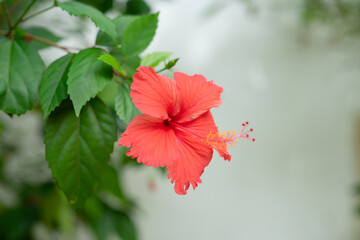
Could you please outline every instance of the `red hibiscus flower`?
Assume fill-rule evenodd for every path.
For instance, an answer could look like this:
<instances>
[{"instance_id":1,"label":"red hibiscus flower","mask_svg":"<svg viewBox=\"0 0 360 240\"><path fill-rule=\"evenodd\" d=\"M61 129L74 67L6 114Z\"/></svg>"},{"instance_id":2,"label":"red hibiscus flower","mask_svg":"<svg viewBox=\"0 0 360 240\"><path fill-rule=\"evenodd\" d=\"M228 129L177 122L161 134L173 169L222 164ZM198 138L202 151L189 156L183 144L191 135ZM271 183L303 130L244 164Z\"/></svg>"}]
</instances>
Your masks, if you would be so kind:
<instances>
[{"instance_id":1,"label":"red hibiscus flower","mask_svg":"<svg viewBox=\"0 0 360 240\"><path fill-rule=\"evenodd\" d=\"M144 113L134 118L119 140L119 146L132 147L126 154L137 159L138 163L143 163L147 166L158 167L167 167L168 177L174 185L176 194L185 195L191 183L194 190L201 181L200 177L211 160L214 148L226 160L230 160L231 156L226 150L235 143L237 138L243 138L250 139L247 132L243 132L247 124L243 124L241 134L236 136L234 132L219 133L212 116L210 109L221 105L220 95L223 91L222 87L215 85L212 81L208 81L201 75L190 76L179 72L174 73L175 81L163 75L157 74L152 67L142 67L137 68L138 73L134 74L133 81L130 94L136 107Z\"/></svg>"}]
</instances>

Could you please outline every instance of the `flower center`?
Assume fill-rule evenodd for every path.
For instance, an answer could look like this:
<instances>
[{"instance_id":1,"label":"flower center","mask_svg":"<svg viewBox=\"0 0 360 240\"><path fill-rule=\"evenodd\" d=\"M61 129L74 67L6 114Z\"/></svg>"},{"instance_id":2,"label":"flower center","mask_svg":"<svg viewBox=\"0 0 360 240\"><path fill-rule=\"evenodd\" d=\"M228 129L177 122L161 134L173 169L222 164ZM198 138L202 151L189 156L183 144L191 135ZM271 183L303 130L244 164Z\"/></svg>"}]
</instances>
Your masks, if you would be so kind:
<instances>
[{"instance_id":1,"label":"flower center","mask_svg":"<svg viewBox=\"0 0 360 240\"><path fill-rule=\"evenodd\" d=\"M171 121L171 117L169 117L169 118L163 121L163 122L165 126L169 126Z\"/></svg>"}]
</instances>

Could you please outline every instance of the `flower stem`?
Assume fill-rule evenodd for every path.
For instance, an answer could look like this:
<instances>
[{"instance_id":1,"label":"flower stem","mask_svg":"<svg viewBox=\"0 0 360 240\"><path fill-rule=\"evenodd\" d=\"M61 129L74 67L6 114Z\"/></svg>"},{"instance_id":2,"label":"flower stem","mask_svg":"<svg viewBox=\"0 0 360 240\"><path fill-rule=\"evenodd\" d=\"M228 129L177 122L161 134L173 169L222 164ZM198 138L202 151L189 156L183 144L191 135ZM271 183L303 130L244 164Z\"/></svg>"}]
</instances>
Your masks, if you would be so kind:
<instances>
[{"instance_id":1,"label":"flower stem","mask_svg":"<svg viewBox=\"0 0 360 240\"><path fill-rule=\"evenodd\" d=\"M167 69L165 66L163 69L162 67L162 69L157 71L156 73L159 73Z\"/></svg>"},{"instance_id":2,"label":"flower stem","mask_svg":"<svg viewBox=\"0 0 360 240\"><path fill-rule=\"evenodd\" d=\"M49 7L39 11L27 17L22 19L21 22L27 21L27 20L43 13L53 8L54 7L56 6L53 5Z\"/></svg>"},{"instance_id":3,"label":"flower stem","mask_svg":"<svg viewBox=\"0 0 360 240\"><path fill-rule=\"evenodd\" d=\"M15 30L18 25L22 20L27 13L35 2L37 0L32 0L30 4L27 7L19 18L15 23L10 30L11 32L14 28Z\"/></svg>"}]
</instances>

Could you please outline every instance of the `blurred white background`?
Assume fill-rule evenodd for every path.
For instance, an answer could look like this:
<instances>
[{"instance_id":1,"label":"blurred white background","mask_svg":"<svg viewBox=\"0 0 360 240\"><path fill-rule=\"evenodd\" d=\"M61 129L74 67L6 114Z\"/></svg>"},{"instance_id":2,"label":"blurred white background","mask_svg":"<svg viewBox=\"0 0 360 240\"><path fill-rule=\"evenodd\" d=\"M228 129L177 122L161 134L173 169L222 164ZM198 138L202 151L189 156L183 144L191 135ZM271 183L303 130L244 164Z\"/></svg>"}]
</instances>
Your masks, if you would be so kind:
<instances>
[{"instance_id":1,"label":"blurred white background","mask_svg":"<svg viewBox=\"0 0 360 240\"><path fill-rule=\"evenodd\" d=\"M355 130L360 123L360 67L359 42L342 36L334 37L332 32L324 26L306 30L300 25L297 13L287 1L279 1L277 6L285 6L283 11L272 10L271 4L260 4L256 12L249 11L248 6L240 1L233 1L183 0L179 1L149 1L154 11L160 11L159 24L156 37L147 51L172 51L174 57L180 57L176 70L190 74L202 74L224 88L223 105L212 111L220 130L236 129L240 130L242 122L249 121L254 130L255 143L248 141L240 141L235 149L230 150L233 160L228 164L216 154L202 176L203 183L194 191L190 189L185 197L174 194L172 183L152 168L136 168L127 172L126 183L130 192L142 207L136 217L139 226L141 240L221 239L274 240L357 240L354 189L358 179ZM155 179L157 186L156 191L150 191L146 183Z\"/></svg>"}]
</instances>

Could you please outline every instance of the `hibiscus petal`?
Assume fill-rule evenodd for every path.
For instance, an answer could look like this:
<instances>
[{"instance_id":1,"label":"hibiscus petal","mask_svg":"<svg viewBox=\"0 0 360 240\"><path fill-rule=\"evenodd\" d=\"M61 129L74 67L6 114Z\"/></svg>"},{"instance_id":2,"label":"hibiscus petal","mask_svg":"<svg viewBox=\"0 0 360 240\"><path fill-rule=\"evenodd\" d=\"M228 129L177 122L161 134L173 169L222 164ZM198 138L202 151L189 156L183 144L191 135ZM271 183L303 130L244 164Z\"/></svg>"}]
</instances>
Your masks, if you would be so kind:
<instances>
[{"instance_id":1,"label":"hibiscus petal","mask_svg":"<svg viewBox=\"0 0 360 240\"><path fill-rule=\"evenodd\" d=\"M181 195L185 195L191 183L194 190L201 181L200 177L204 171L204 168L208 165L212 158L213 150L207 146L207 145L195 138L191 135L184 133L177 134L179 150L178 159L173 162L172 164L167 167L168 174L168 178L171 179L171 183L175 183L174 189L177 194Z\"/></svg>"},{"instance_id":2,"label":"hibiscus petal","mask_svg":"<svg viewBox=\"0 0 360 240\"><path fill-rule=\"evenodd\" d=\"M176 82L170 78L163 75L157 74L151 66L149 67L142 66L137 69L138 73L135 73L133 77L134 80L131 86L131 90L132 90L130 94L132 98L134 103L138 109L144 113L153 117L164 119L169 119L169 116L175 115L178 111L178 107L177 100L178 97L177 92Z\"/></svg>"},{"instance_id":3,"label":"hibiscus petal","mask_svg":"<svg viewBox=\"0 0 360 240\"><path fill-rule=\"evenodd\" d=\"M192 121L185 122L181 124L184 128L191 129L192 132L196 133L201 136L206 137L210 132L213 133L217 133L218 129L215 123L212 115L210 111L207 111L200 116L196 119ZM214 144L212 147L218 152L220 156L226 160L231 160L231 156L228 152L226 148L226 143L222 142L217 143L219 144Z\"/></svg>"},{"instance_id":4,"label":"hibiscus petal","mask_svg":"<svg viewBox=\"0 0 360 240\"><path fill-rule=\"evenodd\" d=\"M176 185L174 186L176 194L184 195L191 184L195 190L198 183L202 183L200 177L204 171L204 168L208 165L211 160L213 152L212 148L205 142L206 136L209 132L217 132L218 130L213 119L211 112L208 111L203 114L194 120L182 123L170 123L175 132L177 138L178 152L178 159L167 168L168 174L168 178ZM226 159L231 157L229 153L225 150L218 150L220 155Z\"/></svg>"},{"instance_id":5,"label":"hibiscus petal","mask_svg":"<svg viewBox=\"0 0 360 240\"><path fill-rule=\"evenodd\" d=\"M122 134L122 138L119 139L119 146L132 147L127 153L127 155L137 159L139 163L143 162L146 166L161 167L172 164L177 156L178 147L174 131L163 123L163 120L149 116L150 115L142 114L134 118L129 124L126 131Z\"/></svg>"},{"instance_id":6,"label":"hibiscus petal","mask_svg":"<svg viewBox=\"0 0 360 240\"><path fill-rule=\"evenodd\" d=\"M223 91L223 88L218 86L211 81L207 81L206 78L199 74L193 76L189 76L183 73L175 72L174 75L179 92L179 99L180 111L176 117L176 121L181 122L196 118L213 107L217 107L221 105L221 100L220 95Z\"/></svg>"}]
</instances>

